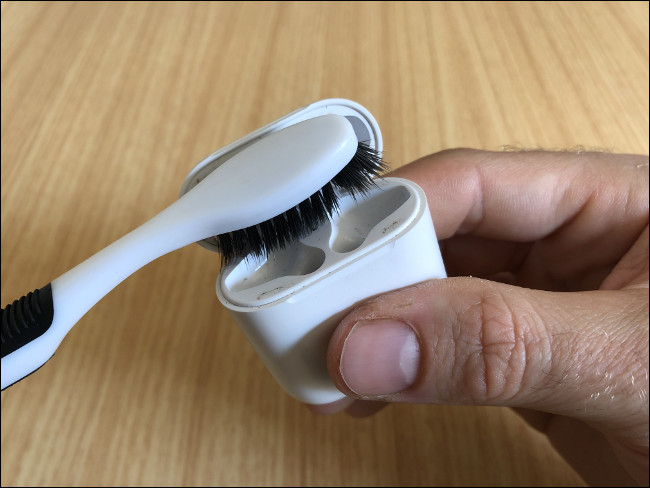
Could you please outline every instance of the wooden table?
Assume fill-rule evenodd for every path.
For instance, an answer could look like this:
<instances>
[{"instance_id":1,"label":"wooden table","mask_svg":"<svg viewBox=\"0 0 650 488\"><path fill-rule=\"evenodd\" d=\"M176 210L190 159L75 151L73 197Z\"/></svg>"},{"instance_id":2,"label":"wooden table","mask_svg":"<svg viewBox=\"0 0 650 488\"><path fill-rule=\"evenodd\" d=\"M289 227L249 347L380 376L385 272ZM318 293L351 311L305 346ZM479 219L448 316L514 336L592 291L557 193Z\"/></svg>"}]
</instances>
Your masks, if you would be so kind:
<instances>
[{"instance_id":1,"label":"wooden table","mask_svg":"<svg viewBox=\"0 0 650 488\"><path fill-rule=\"evenodd\" d=\"M386 157L395 168L431 152L461 146L498 150L509 146L559 149L595 147L615 152L648 153L648 2L494 3L250 2L2 2L2 304L45 284L153 216L176 199L182 181L193 166L211 152L290 111L322 98L340 97L355 100L370 110L382 126ZM193 245L156 260L122 283L80 321L44 368L2 393L2 485L150 485L340 486L345 485L584 485L542 437L504 408L394 405L367 419L316 416L279 388L214 295L219 256Z\"/></svg>"}]
</instances>

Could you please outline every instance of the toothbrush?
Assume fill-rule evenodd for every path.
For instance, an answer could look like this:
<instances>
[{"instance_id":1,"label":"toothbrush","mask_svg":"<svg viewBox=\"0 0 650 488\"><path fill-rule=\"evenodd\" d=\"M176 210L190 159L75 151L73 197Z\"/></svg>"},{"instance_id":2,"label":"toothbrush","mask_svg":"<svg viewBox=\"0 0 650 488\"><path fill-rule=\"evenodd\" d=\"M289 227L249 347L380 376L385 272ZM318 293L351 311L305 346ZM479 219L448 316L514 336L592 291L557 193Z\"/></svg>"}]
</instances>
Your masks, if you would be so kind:
<instances>
[{"instance_id":1,"label":"toothbrush","mask_svg":"<svg viewBox=\"0 0 650 488\"><path fill-rule=\"evenodd\" d=\"M172 251L209 237L216 235L224 264L246 254L263 255L311 232L338 209L337 190L363 195L373 183L372 179L386 169L378 154L358 140L352 124L343 116L328 114L306 120L277 131L248 146L209 174L191 190L150 220L43 287L15 301L2 310L1 341L1 388L4 389L40 368L53 354L70 329L100 300L126 278L148 263Z\"/></svg>"}]
</instances>

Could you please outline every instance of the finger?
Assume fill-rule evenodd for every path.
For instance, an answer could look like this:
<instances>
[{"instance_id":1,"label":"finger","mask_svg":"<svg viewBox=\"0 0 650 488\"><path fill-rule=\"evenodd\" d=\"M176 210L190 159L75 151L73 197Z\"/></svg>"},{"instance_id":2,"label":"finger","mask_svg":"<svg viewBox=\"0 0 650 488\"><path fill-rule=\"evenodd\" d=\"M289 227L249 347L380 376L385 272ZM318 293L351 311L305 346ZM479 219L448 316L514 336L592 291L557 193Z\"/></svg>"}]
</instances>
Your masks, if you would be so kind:
<instances>
[{"instance_id":1,"label":"finger","mask_svg":"<svg viewBox=\"0 0 650 488\"><path fill-rule=\"evenodd\" d=\"M367 302L345 317L333 335L328 352L328 368L337 386L346 394L364 399L396 402L510 406L534 409L578 418L593 424L612 422L630 424L647 420L648 294L643 290L555 293L532 290L471 278L452 278L445 280L435 280L387 294Z\"/></svg>"},{"instance_id":2,"label":"finger","mask_svg":"<svg viewBox=\"0 0 650 488\"><path fill-rule=\"evenodd\" d=\"M630 249L617 264L601 285L601 289L606 289L608 290L633 287L648 288L649 264L648 256L649 240L649 227L647 226Z\"/></svg>"},{"instance_id":3,"label":"finger","mask_svg":"<svg viewBox=\"0 0 650 488\"><path fill-rule=\"evenodd\" d=\"M482 278L489 278L498 273L517 271L531 251L532 243L520 243L488 238L467 234L459 234L440 243L441 253L449 276L465 276L469 275Z\"/></svg>"},{"instance_id":4,"label":"finger","mask_svg":"<svg viewBox=\"0 0 650 488\"><path fill-rule=\"evenodd\" d=\"M446 151L429 156L397 169L392 175L413 180L425 189L438 238L442 240L448 239L445 257L451 275L466 274L469 267L475 275L484 275L497 270L517 270L523 281L547 276L546 282L560 283L595 274L604 276L632 244L647 223L648 179L648 156L558 152L488 152L462 149ZM459 235L495 241L488 252L477 252L476 245L455 245Z\"/></svg>"},{"instance_id":5,"label":"finger","mask_svg":"<svg viewBox=\"0 0 650 488\"><path fill-rule=\"evenodd\" d=\"M642 209L635 212L634 205L618 205L646 201L648 193L648 156L601 153L545 152L493 152L465 149L454 149L433 154L396 169L391 175L413 180L423 188L427 196L440 239L446 239L457 234L470 234L518 242L537 240L552 233L575 217L587 205L597 205L593 209L598 215L591 216L604 223L619 224L626 211L641 215L641 221L647 219L644 211L648 205L639 205ZM597 194L601 201L589 201Z\"/></svg>"},{"instance_id":6,"label":"finger","mask_svg":"<svg viewBox=\"0 0 650 488\"><path fill-rule=\"evenodd\" d=\"M449 276L471 276L509 283L515 285L544 290L557 291L579 291L599 289L615 265L609 259L603 260L599 257L592 260L587 259L580 261L576 258L568 267L563 258L564 249L550 252L547 240L522 243L504 241L466 234L455 236L440 243L443 260ZM604 238L602 245L608 244Z\"/></svg>"}]
</instances>

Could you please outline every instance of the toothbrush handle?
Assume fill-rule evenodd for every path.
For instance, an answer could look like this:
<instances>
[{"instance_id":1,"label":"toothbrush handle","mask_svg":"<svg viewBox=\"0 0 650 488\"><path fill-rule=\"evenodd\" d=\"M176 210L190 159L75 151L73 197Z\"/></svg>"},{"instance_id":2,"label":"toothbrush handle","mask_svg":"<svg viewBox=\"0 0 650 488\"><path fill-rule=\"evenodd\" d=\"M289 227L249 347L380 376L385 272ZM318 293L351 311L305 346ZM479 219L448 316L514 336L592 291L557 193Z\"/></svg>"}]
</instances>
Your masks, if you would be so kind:
<instances>
[{"instance_id":1,"label":"toothbrush handle","mask_svg":"<svg viewBox=\"0 0 650 488\"><path fill-rule=\"evenodd\" d=\"M161 256L193 242L194 237L202 238L195 228L191 228L183 222L176 224L179 220L177 210L172 209L173 205L165 211L97 253L40 289L30 293L2 309L2 333L1 386L3 390L36 370L52 357L64 337L86 312L121 282L143 266Z\"/></svg>"},{"instance_id":2,"label":"toothbrush handle","mask_svg":"<svg viewBox=\"0 0 650 488\"><path fill-rule=\"evenodd\" d=\"M2 358L19 349L44 334L51 327L54 311L51 283L41 288L29 293L5 307L1 312L1 324L0 333ZM5 389L4 378L2 388Z\"/></svg>"}]
</instances>

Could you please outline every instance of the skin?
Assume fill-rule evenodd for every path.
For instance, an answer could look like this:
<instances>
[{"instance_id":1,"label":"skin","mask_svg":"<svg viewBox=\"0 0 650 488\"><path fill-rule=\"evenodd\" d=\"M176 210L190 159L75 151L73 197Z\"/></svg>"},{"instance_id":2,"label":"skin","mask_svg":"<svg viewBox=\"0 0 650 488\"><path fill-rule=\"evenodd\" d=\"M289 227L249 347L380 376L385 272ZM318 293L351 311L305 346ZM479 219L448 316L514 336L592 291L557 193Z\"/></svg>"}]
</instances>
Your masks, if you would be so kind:
<instances>
[{"instance_id":1,"label":"skin","mask_svg":"<svg viewBox=\"0 0 650 488\"><path fill-rule=\"evenodd\" d=\"M457 149L426 156L390 174L415 181L425 190L449 279L434 280L375 297L359 305L339 323L328 348L328 368L334 383L349 397L334 404L309 407L317 413L330 414L344 410L356 418L371 415L392 402L511 407L533 427L545 433L552 444L590 485L648 485L648 156L579 152L491 152ZM395 392L396 383L383 385L381 343L387 321L399 323L416 345L413 372ZM367 328L363 337L346 342L358 322ZM348 385L352 377L355 390Z\"/></svg>"}]
</instances>

